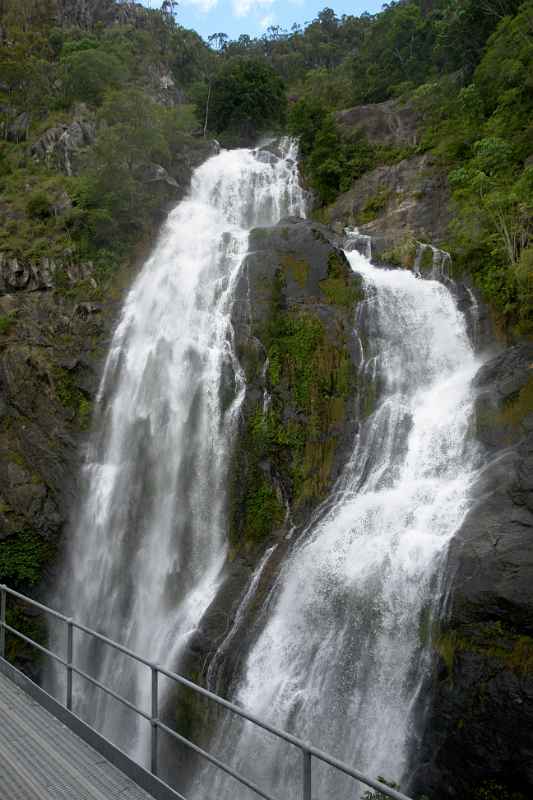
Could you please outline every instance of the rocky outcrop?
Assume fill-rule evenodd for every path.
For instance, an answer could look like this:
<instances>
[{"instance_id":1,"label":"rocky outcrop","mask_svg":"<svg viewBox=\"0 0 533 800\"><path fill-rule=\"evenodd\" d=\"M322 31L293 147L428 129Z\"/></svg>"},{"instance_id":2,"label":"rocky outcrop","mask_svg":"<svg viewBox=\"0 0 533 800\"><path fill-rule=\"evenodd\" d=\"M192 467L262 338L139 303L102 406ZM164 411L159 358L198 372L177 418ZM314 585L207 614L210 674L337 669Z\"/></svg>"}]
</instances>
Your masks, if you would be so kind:
<instances>
[{"instance_id":1,"label":"rocky outcrop","mask_svg":"<svg viewBox=\"0 0 533 800\"><path fill-rule=\"evenodd\" d=\"M188 656L182 666L195 680L226 694L240 677L242 655L247 652L256 633L262 605L287 553L315 509L328 497L346 459L357 426L355 396L365 390L358 383L359 350L354 330L354 313L362 294L360 278L353 273L342 251L336 248L326 227L292 217L269 229L256 229L250 236L249 249L236 290L233 314L236 350L246 378L246 389L230 473L229 529L230 555L223 584L191 642ZM206 736L209 732L203 704L183 693L179 700L179 730ZM263 558L263 567L248 603L242 604L251 575ZM234 376L228 375L226 392L234 393ZM232 645L217 656L217 651L230 635Z\"/></svg>"},{"instance_id":2,"label":"rocky outcrop","mask_svg":"<svg viewBox=\"0 0 533 800\"><path fill-rule=\"evenodd\" d=\"M393 163L384 163L367 172L354 182L349 190L340 195L330 206L320 211L320 218L329 224L340 234L345 227L356 227L362 234L371 235L374 240L373 254L382 257L384 263L398 263L403 250L416 240L441 245L447 239L447 229L451 219L450 196L446 172L431 153L419 152L421 117L412 105L394 99L382 103L360 106L336 113L336 118L340 132L349 138L362 132L381 159L399 158Z\"/></svg>"},{"instance_id":3,"label":"rocky outcrop","mask_svg":"<svg viewBox=\"0 0 533 800\"><path fill-rule=\"evenodd\" d=\"M419 133L418 129L420 120L419 115L412 105L395 100L389 100L381 103L357 106L337 113L336 120L340 127L349 130L357 129L363 131L372 144L401 147L406 146L416 146L419 142Z\"/></svg>"},{"instance_id":4,"label":"rocky outcrop","mask_svg":"<svg viewBox=\"0 0 533 800\"><path fill-rule=\"evenodd\" d=\"M354 309L362 294L360 280L351 270L343 253L332 245L329 232L321 226L295 218L283 221L276 228L254 230L250 240L250 253L245 262L236 292L234 319L237 355L246 375L247 394L243 410L242 436L247 446L237 448L232 474L235 481L230 536L236 546L254 546L272 530L307 519L311 509L327 496L337 475L349 435L353 405L350 401L356 391L356 367L358 356L353 330ZM273 500L271 520L254 518L255 492L268 490Z\"/></svg>"},{"instance_id":5,"label":"rocky outcrop","mask_svg":"<svg viewBox=\"0 0 533 800\"><path fill-rule=\"evenodd\" d=\"M450 195L445 174L430 154L416 155L389 166L381 166L367 173L355 182L350 190L341 195L327 211L327 219L337 230L345 226L355 226L363 233L374 236L379 242L382 251L390 251L402 246L406 241L417 239L438 244L444 241L451 214L449 205Z\"/></svg>"},{"instance_id":6,"label":"rocky outcrop","mask_svg":"<svg viewBox=\"0 0 533 800\"><path fill-rule=\"evenodd\" d=\"M486 782L525 798L533 795L533 378L533 343L522 343L506 350L481 367L475 382L479 392L476 417L476 432L489 457L473 489L477 500L451 543L446 570L447 601L442 623L434 631L435 663L428 722L421 766L415 784L436 799L469 797Z\"/></svg>"},{"instance_id":7,"label":"rocky outcrop","mask_svg":"<svg viewBox=\"0 0 533 800\"><path fill-rule=\"evenodd\" d=\"M58 125L48 129L32 146L30 151L32 156L37 160L43 161L50 167L55 167L65 174L70 176L76 173L76 164L83 149L93 144L96 138L96 126L93 120L80 118L75 120L68 125L64 124Z\"/></svg>"},{"instance_id":8,"label":"rocky outcrop","mask_svg":"<svg viewBox=\"0 0 533 800\"><path fill-rule=\"evenodd\" d=\"M30 114L25 111L18 114L11 122L5 121L0 124L0 135L9 141L17 143L23 142L27 139L31 121Z\"/></svg>"},{"instance_id":9,"label":"rocky outcrop","mask_svg":"<svg viewBox=\"0 0 533 800\"><path fill-rule=\"evenodd\" d=\"M89 29L93 28L96 23L108 22L117 20L124 24L147 11L137 3L116 4L114 0L57 0L56 7L56 17L58 25L67 27L74 26Z\"/></svg>"},{"instance_id":10,"label":"rocky outcrop","mask_svg":"<svg viewBox=\"0 0 533 800\"><path fill-rule=\"evenodd\" d=\"M50 584L63 529L78 492L77 480L83 451L81 445L89 427L93 400L97 389L100 369L112 323L118 310L118 294L103 301L94 301L95 290L86 281L65 290L51 289L46 278L46 291L19 287L13 292L0 296L0 541L0 581L26 592L39 592L39 588ZM10 654L23 667L34 671L37 667L34 650L18 640L9 639ZM38 639L45 636L45 631L31 615L28 619L16 608L9 613L15 613L24 630Z\"/></svg>"},{"instance_id":11,"label":"rocky outcrop","mask_svg":"<svg viewBox=\"0 0 533 800\"><path fill-rule=\"evenodd\" d=\"M141 165L135 172L137 178L143 183L161 183L174 188L179 188L179 184L173 177L169 175L166 169L160 165L152 163Z\"/></svg>"},{"instance_id":12,"label":"rocky outcrop","mask_svg":"<svg viewBox=\"0 0 533 800\"><path fill-rule=\"evenodd\" d=\"M22 291L35 292L58 287L74 286L82 282L87 282L92 288L97 289L97 283L94 277L94 267L92 262L76 263L50 258L43 256L37 261L30 261L0 252L0 295Z\"/></svg>"}]
</instances>

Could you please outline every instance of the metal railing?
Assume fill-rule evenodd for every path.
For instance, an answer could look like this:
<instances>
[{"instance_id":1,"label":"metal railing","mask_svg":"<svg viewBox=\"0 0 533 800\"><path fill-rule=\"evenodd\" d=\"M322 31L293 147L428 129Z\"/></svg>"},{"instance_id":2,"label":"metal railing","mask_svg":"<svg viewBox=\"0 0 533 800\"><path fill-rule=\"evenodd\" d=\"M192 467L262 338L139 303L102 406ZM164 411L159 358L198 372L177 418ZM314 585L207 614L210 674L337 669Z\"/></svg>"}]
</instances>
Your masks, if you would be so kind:
<instances>
[{"instance_id":1,"label":"metal railing","mask_svg":"<svg viewBox=\"0 0 533 800\"><path fill-rule=\"evenodd\" d=\"M411 800L406 795L386 785L363 774L350 766L283 730L276 728L240 707L197 685L184 677L148 660L125 647L80 623L4 585L0 585L0 659L5 659L6 632L14 635L66 668L66 693L64 706L72 712L73 674L77 674L149 722L151 727L150 771L158 777L158 734L160 730L199 755L266 800L279 800L223 762L166 725L159 717L159 675L164 676L208 699L299 749L301 756L301 771L302 800L312 800L312 767L313 759L326 764L369 787L394 800ZM74 663L74 629L79 630L149 668L151 672L151 714L147 713L87 673ZM61 656L27 636L6 622L6 599L8 595L18 599L63 622L66 627L66 638L65 657Z\"/></svg>"}]
</instances>

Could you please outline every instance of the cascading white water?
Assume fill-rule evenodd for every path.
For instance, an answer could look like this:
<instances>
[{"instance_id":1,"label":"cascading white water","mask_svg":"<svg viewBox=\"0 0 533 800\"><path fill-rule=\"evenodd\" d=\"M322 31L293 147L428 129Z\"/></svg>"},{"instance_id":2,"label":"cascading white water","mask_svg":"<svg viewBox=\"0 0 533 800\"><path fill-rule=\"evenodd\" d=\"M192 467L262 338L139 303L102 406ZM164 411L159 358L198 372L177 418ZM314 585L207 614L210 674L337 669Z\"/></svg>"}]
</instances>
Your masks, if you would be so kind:
<instances>
[{"instance_id":1,"label":"cascading white water","mask_svg":"<svg viewBox=\"0 0 533 800\"><path fill-rule=\"evenodd\" d=\"M439 567L448 542L467 511L477 452L468 435L472 409L471 380L479 366L469 342L464 319L447 288L436 281L417 280L408 271L377 269L357 251L346 252L353 268L363 276L366 290L361 378L375 376L380 395L374 411L362 424L353 452L330 505L307 530L280 575L263 628L248 657L236 701L251 712L329 752L372 777L404 782L416 730L412 711L427 667L425 643L432 606L439 594ZM299 752L248 724L225 720L212 744L219 755L276 797L300 796L301 764ZM313 797L353 800L364 790L331 769L317 766L313 774ZM210 767L199 775L194 787L194 798L202 797L206 787L220 800L251 799L255 795Z\"/></svg>"},{"instance_id":2,"label":"cascading white water","mask_svg":"<svg viewBox=\"0 0 533 800\"><path fill-rule=\"evenodd\" d=\"M65 574L55 602L78 620L158 663L175 669L183 648L215 594L226 553L224 481L234 424L243 394L243 378L233 353L231 321L232 294L252 227L275 224L282 216L304 213L303 195L298 180L295 146L283 140L278 156L264 149L224 151L195 170L189 195L170 215L157 245L128 294L111 346L100 387L94 430L83 475L86 487L72 538ZM148 670L102 645L96 646L78 633L77 664L141 708L148 710L150 683ZM142 761L146 756L147 723L131 715L100 691L91 692L78 678L74 700L77 712Z\"/></svg>"}]
</instances>

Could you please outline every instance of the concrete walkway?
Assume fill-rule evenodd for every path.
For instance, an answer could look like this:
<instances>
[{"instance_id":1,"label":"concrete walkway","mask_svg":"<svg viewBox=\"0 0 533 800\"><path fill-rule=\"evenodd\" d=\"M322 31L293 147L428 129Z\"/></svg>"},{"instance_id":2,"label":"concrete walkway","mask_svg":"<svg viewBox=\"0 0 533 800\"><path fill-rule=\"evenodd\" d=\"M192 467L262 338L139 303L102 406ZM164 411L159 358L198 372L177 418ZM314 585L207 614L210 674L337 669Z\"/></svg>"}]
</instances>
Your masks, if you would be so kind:
<instances>
[{"instance_id":1,"label":"concrete walkway","mask_svg":"<svg viewBox=\"0 0 533 800\"><path fill-rule=\"evenodd\" d=\"M0 674L0 797L5 800L154 800L151 796L140 788L6 677Z\"/></svg>"}]
</instances>

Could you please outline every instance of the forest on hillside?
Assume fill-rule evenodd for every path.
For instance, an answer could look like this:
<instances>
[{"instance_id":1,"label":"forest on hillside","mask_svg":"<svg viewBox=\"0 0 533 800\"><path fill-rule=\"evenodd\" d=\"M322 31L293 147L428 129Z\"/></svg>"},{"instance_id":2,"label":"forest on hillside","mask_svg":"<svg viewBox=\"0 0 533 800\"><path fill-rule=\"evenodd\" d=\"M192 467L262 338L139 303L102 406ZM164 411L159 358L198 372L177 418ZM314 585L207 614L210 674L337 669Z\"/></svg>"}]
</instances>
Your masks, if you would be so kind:
<instances>
[{"instance_id":1,"label":"forest on hillside","mask_svg":"<svg viewBox=\"0 0 533 800\"><path fill-rule=\"evenodd\" d=\"M228 147L251 142L262 134L286 131L300 137L303 174L317 198L318 212L375 165L395 163L410 154L406 149L376 147L361 135L342 131L334 116L338 110L395 98L418 109L423 121L423 133L416 152L432 151L448 172L455 208L447 245L458 269L470 271L509 329L519 335L531 332L533 299L532 196L533 0L403 0L386 4L380 14L339 17L327 7L309 25L285 31L273 26L259 39L243 35L232 41L221 31L205 41L179 24L179 6L167 2L159 12L128 2L66 3L62 0L0 0L0 187L6 223L0 233L0 251L26 258L72 253L95 262L103 275L131 253L131 248L158 225L164 203L145 176L154 164L178 179L180 166L205 138L215 137ZM51 147L41 158L45 133L75 120L83 120L92 131L72 166L59 165Z\"/></svg>"}]
</instances>

